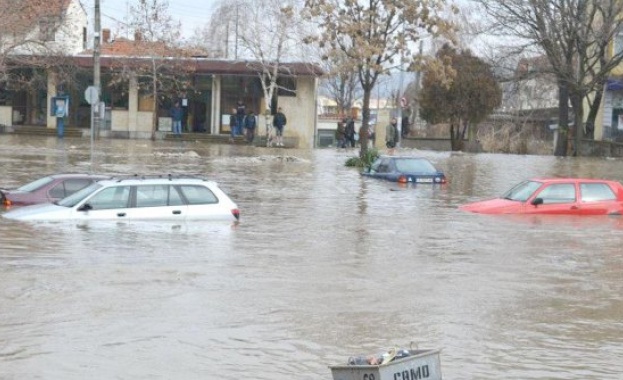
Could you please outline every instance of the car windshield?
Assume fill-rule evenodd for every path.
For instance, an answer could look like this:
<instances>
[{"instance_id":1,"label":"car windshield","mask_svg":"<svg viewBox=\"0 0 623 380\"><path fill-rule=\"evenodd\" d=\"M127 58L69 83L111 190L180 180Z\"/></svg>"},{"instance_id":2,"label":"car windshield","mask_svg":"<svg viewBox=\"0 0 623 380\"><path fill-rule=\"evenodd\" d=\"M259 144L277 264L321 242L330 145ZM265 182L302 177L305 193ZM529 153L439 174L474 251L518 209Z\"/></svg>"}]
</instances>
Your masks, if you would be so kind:
<instances>
[{"instance_id":1,"label":"car windshield","mask_svg":"<svg viewBox=\"0 0 623 380\"><path fill-rule=\"evenodd\" d=\"M18 188L17 191L27 192L31 192L36 190L44 186L53 181L53 177L44 177L24 185Z\"/></svg>"},{"instance_id":2,"label":"car windshield","mask_svg":"<svg viewBox=\"0 0 623 380\"><path fill-rule=\"evenodd\" d=\"M73 207L95 191L102 187L99 183L94 183L89 186L61 200L55 203L58 205L65 207Z\"/></svg>"},{"instance_id":3,"label":"car windshield","mask_svg":"<svg viewBox=\"0 0 623 380\"><path fill-rule=\"evenodd\" d=\"M524 181L515 186L505 193L502 198L515 201L525 202L538 188L542 186L542 182L530 181Z\"/></svg>"},{"instance_id":4,"label":"car windshield","mask_svg":"<svg viewBox=\"0 0 623 380\"><path fill-rule=\"evenodd\" d=\"M395 163L397 171L404 173L428 173L433 174L437 172L436 168L426 159L410 158L405 158L403 159L396 159Z\"/></svg>"}]
</instances>

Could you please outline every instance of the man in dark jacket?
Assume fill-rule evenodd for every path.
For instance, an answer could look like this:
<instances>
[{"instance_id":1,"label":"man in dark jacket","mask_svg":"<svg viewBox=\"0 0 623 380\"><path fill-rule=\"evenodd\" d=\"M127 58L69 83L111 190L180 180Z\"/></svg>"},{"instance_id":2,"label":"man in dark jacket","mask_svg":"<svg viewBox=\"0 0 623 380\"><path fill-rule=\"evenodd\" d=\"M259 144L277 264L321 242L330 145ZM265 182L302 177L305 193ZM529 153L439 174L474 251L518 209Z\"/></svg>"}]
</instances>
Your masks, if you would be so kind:
<instances>
[{"instance_id":1,"label":"man in dark jacket","mask_svg":"<svg viewBox=\"0 0 623 380\"><path fill-rule=\"evenodd\" d=\"M355 147L355 127L354 120L350 117L346 119L345 120L345 132L346 146L350 145L350 147Z\"/></svg>"},{"instance_id":2,"label":"man in dark jacket","mask_svg":"<svg viewBox=\"0 0 623 380\"><path fill-rule=\"evenodd\" d=\"M170 113L172 120L173 133L177 136L181 136L181 124L183 115L183 111L181 107L179 102L175 102L174 107L171 108Z\"/></svg>"},{"instance_id":3,"label":"man in dark jacket","mask_svg":"<svg viewBox=\"0 0 623 380\"><path fill-rule=\"evenodd\" d=\"M276 138L276 142L277 146L284 147L283 140L283 130L286 125L287 121L285 114L283 112L281 107L279 107L278 110L273 119L273 125L275 128Z\"/></svg>"},{"instance_id":4,"label":"man in dark jacket","mask_svg":"<svg viewBox=\"0 0 623 380\"><path fill-rule=\"evenodd\" d=\"M247 142L250 144L253 142L255 133L255 129L257 125L257 121L253 111L251 110L245 118L244 123L245 133Z\"/></svg>"}]
</instances>

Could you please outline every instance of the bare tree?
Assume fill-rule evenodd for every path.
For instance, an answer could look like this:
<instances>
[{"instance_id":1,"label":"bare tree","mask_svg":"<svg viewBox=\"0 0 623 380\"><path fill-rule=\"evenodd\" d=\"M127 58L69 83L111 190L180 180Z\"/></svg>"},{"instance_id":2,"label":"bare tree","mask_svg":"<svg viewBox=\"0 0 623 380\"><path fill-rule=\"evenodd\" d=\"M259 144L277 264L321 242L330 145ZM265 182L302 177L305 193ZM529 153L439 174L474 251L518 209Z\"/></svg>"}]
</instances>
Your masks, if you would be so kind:
<instances>
[{"instance_id":1,"label":"bare tree","mask_svg":"<svg viewBox=\"0 0 623 380\"><path fill-rule=\"evenodd\" d=\"M244 28L239 29L238 37L240 41L241 55L250 58L248 66L257 72L261 82L268 109L275 93L278 88L284 91L293 91L293 89L280 86L278 79L282 76L289 74L284 63L290 60L303 57L302 35L306 26L300 16L299 0L252 0L244 7ZM267 109L264 113L268 114L271 110Z\"/></svg>"},{"instance_id":2,"label":"bare tree","mask_svg":"<svg viewBox=\"0 0 623 380\"><path fill-rule=\"evenodd\" d=\"M218 58L232 59L236 57L236 41L238 30L238 24L239 20L238 13L240 8L238 0L231 1L223 1L218 4L211 14L209 21L203 27L195 29L194 34L190 41L192 47L205 51L207 56Z\"/></svg>"},{"instance_id":3,"label":"bare tree","mask_svg":"<svg viewBox=\"0 0 623 380\"><path fill-rule=\"evenodd\" d=\"M52 0L48 1L38 0L22 1L0 0L0 68L0 80L15 88L26 85L30 87L45 87L47 70L54 68L61 81L75 71L66 58L70 54L82 49L83 45L71 41L82 41L82 31L77 31L66 23L71 11L64 0ZM29 75L24 75L24 71L12 70L21 67L30 67Z\"/></svg>"},{"instance_id":4,"label":"bare tree","mask_svg":"<svg viewBox=\"0 0 623 380\"><path fill-rule=\"evenodd\" d=\"M319 33L308 38L307 42L316 42L322 47L327 46L329 53L326 58L329 59L341 53L347 58L343 65L356 72L363 91L362 125L360 130L361 146L360 157L364 158L367 153L367 132L370 116L370 100L372 91L380 75L389 73L402 63L409 66L416 60L409 47L425 35L439 36L453 30L444 13L448 8L443 0L422 2L407 0L386 1L380 0L371 0L365 3L354 0L306 0L306 7L309 13L309 17L317 22L320 29Z\"/></svg>"},{"instance_id":5,"label":"bare tree","mask_svg":"<svg viewBox=\"0 0 623 380\"><path fill-rule=\"evenodd\" d=\"M561 136L555 149L555 155L562 156L567 155L569 124L569 99L573 107L574 113L575 147L574 154L578 154L584 125L583 101L587 101L589 105L589 112L586 125L592 126L600 106L604 86L610 73L623 59L623 49L617 49L611 55L609 49L617 34L622 30L623 19L619 16L623 13L623 3L617 0L602 0L596 1L574 0L525 1L521 0L475 0L480 3L492 19L490 30L498 35L502 35L518 37L522 43L516 46L516 52L522 52L528 50L544 52L548 59L550 71L556 76L559 92L559 129Z\"/></svg>"},{"instance_id":6,"label":"bare tree","mask_svg":"<svg viewBox=\"0 0 623 380\"><path fill-rule=\"evenodd\" d=\"M339 114L343 113L352 107L353 102L360 93L360 89L357 72L350 67L343 64L346 59L345 55L339 53L331 55L332 59L323 60L324 64L325 75L322 81L322 86L331 99L336 102Z\"/></svg>"}]
</instances>

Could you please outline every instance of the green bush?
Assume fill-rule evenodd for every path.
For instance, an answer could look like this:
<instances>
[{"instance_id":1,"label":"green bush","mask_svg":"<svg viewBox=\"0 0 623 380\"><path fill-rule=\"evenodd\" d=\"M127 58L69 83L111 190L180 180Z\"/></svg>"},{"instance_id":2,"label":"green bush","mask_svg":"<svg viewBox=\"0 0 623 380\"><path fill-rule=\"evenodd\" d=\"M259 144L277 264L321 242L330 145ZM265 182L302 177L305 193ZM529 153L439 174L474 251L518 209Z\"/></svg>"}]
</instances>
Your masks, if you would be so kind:
<instances>
[{"instance_id":1,"label":"green bush","mask_svg":"<svg viewBox=\"0 0 623 380\"><path fill-rule=\"evenodd\" d=\"M347 160L345 164L348 167L359 167L363 168L371 165L374 160L380 155L377 149L372 148L367 150L364 157L352 157Z\"/></svg>"}]
</instances>

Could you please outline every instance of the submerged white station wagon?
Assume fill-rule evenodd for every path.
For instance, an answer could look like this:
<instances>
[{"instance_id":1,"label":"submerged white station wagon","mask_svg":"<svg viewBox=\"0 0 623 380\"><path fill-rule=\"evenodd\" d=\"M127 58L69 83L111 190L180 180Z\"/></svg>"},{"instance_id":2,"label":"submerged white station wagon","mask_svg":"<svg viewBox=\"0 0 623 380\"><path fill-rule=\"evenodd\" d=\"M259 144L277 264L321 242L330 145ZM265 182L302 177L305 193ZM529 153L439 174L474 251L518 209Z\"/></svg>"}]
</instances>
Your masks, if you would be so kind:
<instances>
[{"instance_id":1,"label":"submerged white station wagon","mask_svg":"<svg viewBox=\"0 0 623 380\"><path fill-rule=\"evenodd\" d=\"M41 221L80 220L116 220L121 221L144 220L160 220L183 221L199 220L238 221L240 216L238 207L219 187L215 182L193 177L170 176L122 177L99 181L72 195L57 202L23 207L6 212L2 216L9 219Z\"/></svg>"}]
</instances>

